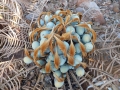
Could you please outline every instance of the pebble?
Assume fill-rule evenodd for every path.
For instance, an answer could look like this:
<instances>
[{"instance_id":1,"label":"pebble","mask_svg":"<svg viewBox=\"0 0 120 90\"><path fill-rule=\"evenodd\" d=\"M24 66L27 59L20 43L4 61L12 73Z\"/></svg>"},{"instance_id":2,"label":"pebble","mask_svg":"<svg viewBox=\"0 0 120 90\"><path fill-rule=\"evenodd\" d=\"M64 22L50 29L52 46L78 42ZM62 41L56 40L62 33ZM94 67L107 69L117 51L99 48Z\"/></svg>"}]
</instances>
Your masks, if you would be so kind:
<instances>
[{"instance_id":1,"label":"pebble","mask_svg":"<svg viewBox=\"0 0 120 90\"><path fill-rule=\"evenodd\" d=\"M113 6L113 10L116 14L117 13L120 11L119 6L119 4L118 3L114 3Z\"/></svg>"}]
</instances>

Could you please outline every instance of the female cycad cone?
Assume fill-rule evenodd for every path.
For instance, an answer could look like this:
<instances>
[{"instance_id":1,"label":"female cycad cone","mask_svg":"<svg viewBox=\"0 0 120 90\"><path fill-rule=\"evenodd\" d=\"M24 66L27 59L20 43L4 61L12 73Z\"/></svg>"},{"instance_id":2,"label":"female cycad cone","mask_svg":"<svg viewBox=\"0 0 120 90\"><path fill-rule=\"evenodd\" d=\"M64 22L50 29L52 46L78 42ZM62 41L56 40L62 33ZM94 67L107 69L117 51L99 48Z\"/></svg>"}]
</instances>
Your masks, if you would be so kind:
<instances>
[{"instance_id":1,"label":"female cycad cone","mask_svg":"<svg viewBox=\"0 0 120 90\"><path fill-rule=\"evenodd\" d=\"M58 10L53 14L49 12L42 12L38 19L37 25L35 25L39 27L31 27L33 28L37 28L31 32L30 33L29 35L32 46L32 50L30 49L31 50L26 53L26 58L25 56L24 61L26 64L30 64L32 61L41 68L40 72L43 73L48 73L52 72L55 79L54 82L55 87L60 88L64 83L64 79L65 81L66 74L70 69L76 72L76 75L82 77L85 73L84 66L82 67L78 67L82 64L80 63L85 63L83 59L87 54L88 53L94 49L93 45L96 38L96 34L94 30L92 28L90 24L90 23L85 22L81 22L82 14L80 13L74 14L69 10L65 10L61 9L59 10Z\"/></svg>"}]
</instances>

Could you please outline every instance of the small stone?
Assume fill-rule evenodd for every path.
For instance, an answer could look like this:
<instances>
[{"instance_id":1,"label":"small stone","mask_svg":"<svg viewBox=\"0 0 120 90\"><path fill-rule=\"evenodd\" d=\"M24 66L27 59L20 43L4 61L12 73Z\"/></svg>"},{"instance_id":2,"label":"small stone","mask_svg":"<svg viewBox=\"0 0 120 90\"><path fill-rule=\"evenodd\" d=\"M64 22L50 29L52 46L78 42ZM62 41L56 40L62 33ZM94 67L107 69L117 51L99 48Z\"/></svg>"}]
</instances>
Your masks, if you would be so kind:
<instances>
[{"instance_id":1,"label":"small stone","mask_svg":"<svg viewBox=\"0 0 120 90\"><path fill-rule=\"evenodd\" d=\"M27 81L27 86L30 86L31 82L29 81Z\"/></svg>"},{"instance_id":2,"label":"small stone","mask_svg":"<svg viewBox=\"0 0 120 90\"><path fill-rule=\"evenodd\" d=\"M117 13L120 11L119 6L119 4L118 3L114 3L113 6L113 11Z\"/></svg>"},{"instance_id":3,"label":"small stone","mask_svg":"<svg viewBox=\"0 0 120 90\"><path fill-rule=\"evenodd\" d=\"M77 7L76 10L78 12L84 13L84 9L80 7Z\"/></svg>"},{"instance_id":4,"label":"small stone","mask_svg":"<svg viewBox=\"0 0 120 90\"><path fill-rule=\"evenodd\" d=\"M34 86L36 84L36 80L34 79L31 81Z\"/></svg>"}]
</instances>

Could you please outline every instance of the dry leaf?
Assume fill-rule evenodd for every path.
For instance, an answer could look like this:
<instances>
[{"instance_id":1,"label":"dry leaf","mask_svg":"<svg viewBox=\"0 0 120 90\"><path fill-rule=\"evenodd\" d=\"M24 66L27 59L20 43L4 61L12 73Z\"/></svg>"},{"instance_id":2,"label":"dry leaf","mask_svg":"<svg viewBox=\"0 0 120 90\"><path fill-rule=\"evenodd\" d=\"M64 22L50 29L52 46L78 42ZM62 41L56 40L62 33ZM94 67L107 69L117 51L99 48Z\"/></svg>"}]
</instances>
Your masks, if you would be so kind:
<instances>
[{"instance_id":1,"label":"dry leaf","mask_svg":"<svg viewBox=\"0 0 120 90\"><path fill-rule=\"evenodd\" d=\"M21 3L19 4L23 6L21 7L25 7L22 9L26 9L24 8L27 7L32 4L30 0L16 0L19 2L17 3Z\"/></svg>"},{"instance_id":2,"label":"dry leaf","mask_svg":"<svg viewBox=\"0 0 120 90\"><path fill-rule=\"evenodd\" d=\"M42 45L41 44L40 48L41 53L43 56L45 51L49 46L50 39L49 39L45 41L44 41Z\"/></svg>"},{"instance_id":3,"label":"dry leaf","mask_svg":"<svg viewBox=\"0 0 120 90\"><path fill-rule=\"evenodd\" d=\"M67 11L60 11L58 15L62 14L63 15L67 15Z\"/></svg>"},{"instance_id":4,"label":"dry leaf","mask_svg":"<svg viewBox=\"0 0 120 90\"><path fill-rule=\"evenodd\" d=\"M70 18L70 15L68 15L66 16L65 25L69 22Z\"/></svg>"},{"instance_id":5,"label":"dry leaf","mask_svg":"<svg viewBox=\"0 0 120 90\"><path fill-rule=\"evenodd\" d=\"M40 51L42 56L43 56L45 51L49 46L49 44L53 36L53 33L52 33L50 38L43 42L43 44L34 50L34 60L36 60L37 54L40 49Z\"/></svg>"},{"instance_id":6,"label":"dry leaf","mask_svg":"<svg viewBox=\"0 0 120 90\"><path fill-rule=\"evenodd\" d=\"M55 36L59 38L59 39L63 41L65 39L63 37L58 34L55 34Z\"/></svg>"},{"instance_id":7,"label":"dry leaf","mask_svg":"<svg viewBox=\"0 0 120 90\"><path fill-rule=\"evenodd\" d=\"M77 68L81 66L81 64L83 68L86 68L88 65L86 63L82 62L81 63L75 66L75 68Z\"/></svg>"},{"instance_id":8,"label":"dry leaf","mask_svg":"<svg viewBox=\"0 0 120 90\"><path fill-rule=\"evenodd\" d=\"M48 39L52 36L55 29L54 27L51 32L49 32L51 33L46 35L43 37Z\"/></svg>"},{"instance_id":9,"label":"dry leaf","mask_svg":"<svg viewBox=\"0 0 120 90\"><path fill-rule=\"evenodd\" d=\"M50 15L52 13L49 12L42 12L38 18L37 23L38 27L41 27L40 22L41 16L43 15L47 15L45 14Z\"/></svg>"},{"instance_id":10,"label":"dry leaf","mask_svg":"<svg viewBox=\"0 0 120 90\"><path fill-rule=\"evenodd\" d=\"M80 23L80 19L79 18L75 18L71 20L65 25L68 25L73 22L77 22Z\"/></svg>"},{"instance_id":11,"label":"dry leaf","mask_svg":"<svg viewBox=\"0 0 120 90\"><path fill-rule=\"evenodd\" d=\"M25 50L25 55L31 59L32 61L33 59L29 54L28 50L27 50L25 46L24 52Z\"/></svg>"},{"instance_id":12,"label":"dry leaf","mask_svg":"<svg viewBox=\"0 0 120 90\"><path fill-rule=\"evenodd\" d=\"M60 39L55 36L53 37L55 38L58 45L58 46L65 56L66 56L67 52L66 46L64 44Z\"/></svg>"},{"instance_id":13,"label":"dry leaf","mask_svg":"<svg viewBox=\"0 0 120 90\"><path fill-rule=\"evenodd\" d=\"M55 78L58 82L63 82L64 80L64 78L58 77L54 72Z\"/></svg>"},{"instance_id":14,"label":"dry leaf","mask_svg":"<svg viewBox=\"0 0 120 90\"><path fill-rule=\"evenodd\" d=\"M96 61L91 58L89 58L89 61L93 62Z\"/></svg>"},{"instance_id":15,"label":"dry leaf","mask_svg":"<svg viewBox=\"0 0 120 90\"><path fill-rule=\"evenodd\" d=\"M54 49L53 44L53 39L51 39L49 45L50 50L52 53L53 55L54 53L53 47Z\"/></svg>"},{"instance_id":16,"label":"dry leaf","mask_svg":"<svg viewBox=\"0 0 120 90\"><path fill-rule=\"evenodd\" d=\"M53 15L51 19L51 20L55 18L60 21L60 24L61 22L64 26L64 23L63 18L57 15Z\"/></svg>"},{"instance_id":17,"label":"dry leaf","mask_svg":"<svg viewBox=\"0 0 120 90\"><path fill-rule=\"evenodd\" d=\"M60 64L60 59L58 54L56 50L54 60L55 68L58 69Z\"/></svg>"},{"instance_id":18,"label":"dry leaf","mask_svg":"<svg viewBox=\"0 0 120 90\"><path fill-rule=\"evenodd\" d=\"M68 62L71 66L72 65L74 64L74 58L71 56L67 54Z\"/></svg>"},{"instance_id":19,"label":"dry leaf","mask_svg":"<svg viewBox=\"0 0 120 90\"><path fill-rule=\"evenodd\" d=\"M80 22L82 19L82 13L78 12L77 15L79 16Z\"/></svg>"},{"instance_id":20,"label":"dry leaf","mask_svg":"<svg viewBox=\"0 0 120 90\"><path fill-rule=\"evenodd\" d=\"M71 38L71 43L69 49L69 55L73 57L74 57L75 53L75 49L74 45L72 41L72 40Z\"/></svg>"},{"instance_id":21,"label":"dry leaf","mask_svg":"<svg viewBox=\"0 0 120 90\"><path fill-rule=\"evenodd\" d=\"M88 24L92 25L93 24L90 20L89 22L85 22Z\"/></svg>"},{"instance_id":22,"label":"dry leaf","mask_svg":"<svg viewBox=\"0 0 120 90\"><path fill-rule=\"evenodd\" d=\"M63 33L62 36L64 40L70 40L70 38L71 32L66 32L68 33Z\"/></svg>"},{"instance_id":23,"label":"dry leaf","mask_svg":"<svg viewBox=\"0 0 120 90\"><path fill-rule=\"evenodd\" d=\"M51 70L50 66L50 62L49 62L45 65L45 69L46 73L50 73Z\"/></svg>"},{"instance_id":24,"label":"dry leaf","mask_svg":"<svg viewBox=\"0 0 120 90\"><path fill-rule=\"evenodd\" d=\"M41 55L44 55L45 50L49 47L49 43L51 40L53 36L52 34L51 36L48 40L44 41L42 45L40 47Z\"/></svg>"},{"instance_id":25,"label":"dry leaf","mask_svg":"<svg viewBox=\"0 0 120 90\"><path fill-rule=\"evenodd\" d=\"M119 90L119 86L118 86L114 84L112 84L112 86L113 90Z\"/></svg>"},{"instance_id":26,"label":"dry leaf","mask_svg":"<svg viewBox=\"0 0 120 90\"><path fill-rule=\"evenodd\" d=\"M38 49L37 47L34 51L34 61L38 60L37 59L38 52L40 48L39 46Z\"/></svg>"},{"instance_id":27,"label":"dry leaf","mask_svg":"<svg viewBox=\"0 0 120 90\"><path fill-rule=\"evenodd\" d=\"M86 57L87 55L85 47L78 39L76 36L72 36L72 39L76 39L79 43L80 45L80 49L82 53L83 57Z\"/></svg>"},{"instance_id":28,"label":"dry leaf","mask_svg":"<svg viewBox=\"0 0 120 90\"><path fill-rule=\"evenodd\" d=\"M35 49L34 52L34 63L41 68L40 64L37 62L38 58L37 59L38 52L40 47L39 47Z\"/></svg>"},{"instance_id":29,"label":"dry leaf","mask_svg":"<svg viewBox=\"0 0 120 90\"><path fill-rule=\"evenodd\" d=\"M39 67L41 68L40 64L37 62L38 58L37 57L39 49L39 47L34 50L34 55L33 60L34 58L34 63Z\"/></svg>"},{"instance_id":30,"label":"dry leaf","mask_svg":"<svg viewBox=\"0 0 120 90\"><path fill-rule=\"evenodd\" d=\"M66 10L67 12L67 14L71 15L72 14L71 10Z\"/></svg>"},{"instance_id":31,"label":"dry leaf","mask_svg":"<svg viewBox=\"0 0 120 90\"><path fill-rule=\"evenodd\" d=\"M49 37L50 39L51 34L48 34L43 37L48 39Z\"/></svg>"},{"instance_id":32,"label":"dry leaf","mask_svg":"<svg viewBox=\"0 0 120 90\"><path fill-rule=\"evenodd\" d=\"M84 67L82 68L86 68L88 65L86 63L82 62L80 64Z\"/></svg>"},{"instance_id":33,"label":"dry leaf","mask_svg":"<svg viewBox=\"0 0 120 90\"><path fill-rule=\"evenodd\" d=\"M79 41L80 47L80 49L82 52L83 57L86 57L87 55L86 50L84 45Z\"/></svg>"},{"instance_id":34,"label":"dry leaf","mask_svg":"<svg viewBox=\"0 0 120 90\"><path fill-rule=\"evenodd\" d=\"M63 31L63 25L60 25L58 29L58 34L62 29Z\"/></svg>"},{"instance_id":35,"label":"dry leaf","mask_svg":"<svg viewBox=\"0 0 120 90\"><path fill-rule=\"evenodd\" d=\"M55 27L54 28L53 32L56 32L57 31L59 27L63 27L63 24L61 23L59 24Z\"/></svg>"}]
</instances>

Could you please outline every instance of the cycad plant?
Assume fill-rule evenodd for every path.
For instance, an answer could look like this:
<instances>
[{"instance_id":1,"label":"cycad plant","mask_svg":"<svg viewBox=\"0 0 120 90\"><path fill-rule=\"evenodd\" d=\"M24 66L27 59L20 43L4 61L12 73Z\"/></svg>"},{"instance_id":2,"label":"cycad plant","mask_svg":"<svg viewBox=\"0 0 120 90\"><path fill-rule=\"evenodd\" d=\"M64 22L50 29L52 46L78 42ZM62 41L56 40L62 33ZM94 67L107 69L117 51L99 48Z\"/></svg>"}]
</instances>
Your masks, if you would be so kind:
<instances>
[{"instance_id":1,"label":"cycad plant","mask_svg":"<svg viewBox=\"0 0 120 90\"><path fill-rule=\"evenodd\" d=\"M29 64L33 62L42 69L39 71L42 73L50 73L52 72L54 77L55 77L54 83L56 87L60 87L64 84L64 80L66 76L66 73L71 69L75 70L76 74L76 75L81 77L85 74L85 70L84 70L87 66L87 62L85 62L84 58L90 53L94 51L95 45L94 47L94 43L96 39L96 35L95 31L91 28L91 22L81 22L82 16L82 14L80 13L74 14L69 10L58 9L55 13L47 12L42 12L39 17L37 21L37 23L32 24L32 30L33 31L29 32L30 41L32 45L32 49L29 49L25 48L25 51L26 57L24 57L24 62L27 64Z\"/></svg>"}]
</instances>

